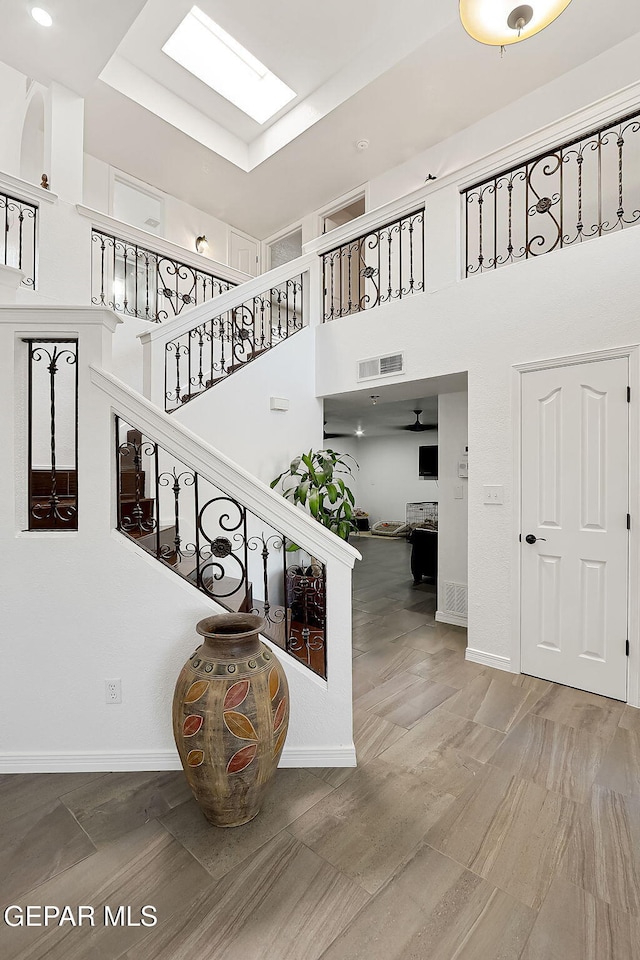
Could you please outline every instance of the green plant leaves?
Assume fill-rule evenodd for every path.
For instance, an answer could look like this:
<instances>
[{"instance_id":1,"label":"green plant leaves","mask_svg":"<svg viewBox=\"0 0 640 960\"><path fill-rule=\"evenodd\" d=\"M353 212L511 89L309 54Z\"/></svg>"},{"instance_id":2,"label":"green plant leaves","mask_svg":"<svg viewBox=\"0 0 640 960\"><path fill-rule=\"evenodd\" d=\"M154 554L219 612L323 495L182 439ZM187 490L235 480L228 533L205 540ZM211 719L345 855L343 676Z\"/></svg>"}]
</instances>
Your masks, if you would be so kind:
<instances>
[{"instance_id":1,"label":"green plant leaves","mask_svg":"<svg viewBox=\"0 0 640 960\"><path fill-rule=\"evenodd\" d=\"M338 474L353 475L349 460L358 467L357 462L348 454L340 454L331 449L316 451L310 450L291 460L290 467L271 482L271 490L282 484L282 495L293 503L307 508L313 517L338 536L346 540L351 532L356 529L354 517L355 498L353 493ZM287 549L297 549L290 545Z\"/></svg>"}]
</instances>

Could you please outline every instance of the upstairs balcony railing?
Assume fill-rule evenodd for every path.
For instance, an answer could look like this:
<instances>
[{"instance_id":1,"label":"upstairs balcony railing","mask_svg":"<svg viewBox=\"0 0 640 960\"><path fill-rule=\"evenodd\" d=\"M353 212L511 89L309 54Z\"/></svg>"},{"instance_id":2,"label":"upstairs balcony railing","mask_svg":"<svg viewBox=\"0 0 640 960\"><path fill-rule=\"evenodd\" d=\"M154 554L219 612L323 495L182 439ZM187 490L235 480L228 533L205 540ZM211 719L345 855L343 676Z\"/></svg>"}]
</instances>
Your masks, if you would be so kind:
<instances>
[{"instance_id":1,"label":"upstairs balcony railing","mask_svg":"<svg viewBox=\"0 0 640 960\"><path fill-rule=\"evenodd\" d=\"M518 261L538 256L625 228L640 221L640 113L636 111L549 150L464 190L466 237L465 276L494 270Z\"/></svg>"},{"instance_id":2,"label":"upstairs balcony railing","mask_svg":"<svg viewBox=\"0 0 640 960\"><path fill-rule=\"evenodd\" d=\"M38 209L35 205L7 194L0 192L0 220L3 226L3 236L0 242L0 262L6 266L18 268L24 272L23 285L34 288L36 277L36 239Z\"/></svg>"},{"instance_id":3,"label":"upstairs balcony railing","mask_svg":"<svg viewBox=\"0 0 640 960\"><path fill-rule=\"evenodd\" d=\"M169 413L204 392L226 377L298 332L306 323L303 304L303 273L277 283L260 293L243 300L238 292L238 303L197 324L165 344L165 409Z\"/></svg>"},{"instance_id":4,"label":"upstairs balcony railing","mask_svg":"<svg viewBox=\"0 0 640 960\"><path fill-rule=\"evenodd\" d=\"M424 242L425 212L422 208L379 226L322 254L323 320L328 321L376 307L424 291Z\"/></svg>"},{"instance_id":5,"label":"upstairs balcony railing","mask_svg":"<svg viewBox=\"0 0 640 960\"><path fill-rule=\"evenodd\" d=\"M235 287L235 282L200 269L180 260L94 227L92 233L92 303L108 307L118 312L152 322L159 323L179 315L183 309L199 305Z\"/></svg>"}]
</instances>

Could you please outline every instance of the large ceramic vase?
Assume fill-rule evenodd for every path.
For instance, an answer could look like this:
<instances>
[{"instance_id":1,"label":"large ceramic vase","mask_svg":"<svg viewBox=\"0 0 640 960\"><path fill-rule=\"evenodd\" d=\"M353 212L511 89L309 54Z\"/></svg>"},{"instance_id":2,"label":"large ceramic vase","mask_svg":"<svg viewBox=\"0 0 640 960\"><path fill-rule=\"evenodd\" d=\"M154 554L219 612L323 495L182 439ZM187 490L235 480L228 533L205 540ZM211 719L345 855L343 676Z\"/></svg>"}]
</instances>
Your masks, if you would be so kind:
<instances>
[{"instance_id":1,"label":"large ceramic vase","mask_svg":"<svg viewBox=\"0 0 640 960\"><path fill-rule=\"evenodd\" d=\"M251 820L258 814L266 791L277 767L288 729L289 701L287 682L283 669L273 653L258 637L265 621L253 614L225 614L207 618L197 623L196 631L205 639L182 669L176 684L173 706L174 735L187 780L207 820L220 827L238 826Z\"/></svg>"}]
</instances>

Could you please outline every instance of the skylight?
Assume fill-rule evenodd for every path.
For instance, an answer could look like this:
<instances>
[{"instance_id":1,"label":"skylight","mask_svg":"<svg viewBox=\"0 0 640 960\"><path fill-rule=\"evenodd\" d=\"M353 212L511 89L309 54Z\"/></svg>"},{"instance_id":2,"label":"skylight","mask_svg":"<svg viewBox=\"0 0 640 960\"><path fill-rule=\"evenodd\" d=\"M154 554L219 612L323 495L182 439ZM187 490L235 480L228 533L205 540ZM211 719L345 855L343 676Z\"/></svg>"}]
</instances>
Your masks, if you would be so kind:
<instances>
[{"instance_id":1,"label":"skylight","mask_svg":"<svg viewBox=\"0 0 640 960\"><path fill-rule=\"evenodd\" d=\"M165 53L195 76L259 123L265 122L296 96L295 92L269 70L237 41L195 5L161 49Z\"/></svg>"}]
</instances>

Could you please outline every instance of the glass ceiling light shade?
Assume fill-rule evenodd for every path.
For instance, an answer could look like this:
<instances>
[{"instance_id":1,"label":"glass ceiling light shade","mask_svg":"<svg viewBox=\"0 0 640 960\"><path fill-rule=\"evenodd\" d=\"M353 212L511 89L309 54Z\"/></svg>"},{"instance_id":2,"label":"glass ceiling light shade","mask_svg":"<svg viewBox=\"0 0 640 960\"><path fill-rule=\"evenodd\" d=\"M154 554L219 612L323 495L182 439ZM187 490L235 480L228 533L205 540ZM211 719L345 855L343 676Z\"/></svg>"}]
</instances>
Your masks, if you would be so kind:
<instances>
[{"instance_id":1,"label":"glass ceiling light shade","mask_svg":"<svg viewBox=\"0 0 640 960\"><path fill-rule=\"evenodd\" d=\"M514 0L460 0L459 9L462 24L468 34L474 39L485 44L497 46L506 46L526 39L538 33L554 21L569 5L572 0L532 0L527 4L521 4Z\"/></svg>"}]
</instances>

